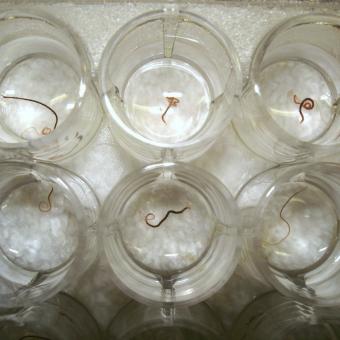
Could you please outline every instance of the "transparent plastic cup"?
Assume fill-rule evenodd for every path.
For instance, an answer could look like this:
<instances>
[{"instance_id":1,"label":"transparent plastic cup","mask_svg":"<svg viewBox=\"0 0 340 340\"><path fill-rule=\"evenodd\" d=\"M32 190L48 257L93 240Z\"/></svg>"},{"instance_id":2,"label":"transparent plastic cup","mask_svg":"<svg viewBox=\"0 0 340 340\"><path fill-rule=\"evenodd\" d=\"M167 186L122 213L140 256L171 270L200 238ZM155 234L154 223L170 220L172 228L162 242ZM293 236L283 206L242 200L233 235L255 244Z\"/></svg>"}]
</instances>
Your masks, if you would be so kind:
<instances>
[{"instance_id":1,"label":"transparent plastic cup","mask_svg":"<svg viewBox=\"0 0 340 340\"><path fill-rule=\"evenodd\" d=\"M90 265L97 256L97 239L94 224L97 218L99 204L97 198L92 190L85 181L73 173L55 165L44 163L0 162L0 309L7 309L25 306L48 299L75 281Z\"/></svg>"},{"instance_id":2,"label":"transparent plastic cup","mask_svg":"<svg viewBox=\"0 0 340 340\"><path fill-rule=\"evenodd\" d=\"M4 317L0 319L0 338L6 340L100 340L101 336L98 325L95 320L84 306L70 296L64 293L60 293L48 301L38 304L36 304L21 311L14 315Z\"/></svg>"},{"instance_id":3,"label":"transparent plastic cup","mask_svg":"<svg viewBox=\"0 0 340 340\"><path fill-rule=\"evenodd\" d=\"M340 279L340 253L339 230L340 202L340 165L331 163L316 163L277 167L256 176L245 185L238 195L237 201L242 214L244 231L243 264L250 274L257 278L267 281L284 295L315 305L326 306L338 305L340 301L340 289L338 283Z\"/></svg>"},{"instance_id":4,"label":"transparent plastic cup","mask_svg":"<svg viewBox=\"0 0 340 340\"><path fill-rule=\"evenodd\" d=\"M148 306L132 301L120 310L111 323L106 331L105 340L162 340L166 339L187 340L218 340L225 339L225 335L223 327L207 304L202 303L189 307L177 307L173 309L165 310L155 306Z\"/></svg>"},{"instance_id":5,"label":"transparent plastic cup","mask_svg":"<svg viewBox=\"0 0 340 340\"><path fill-rule=\"evenodd\" d=\"M285 21L270 31L262 40L254 53L250 69L249 80L243 92L241 103L242 108L233 123L242 140L255 152L265 158L280 163L302 161L319 160L323 157L336 153L340 145L340 121L338 100L340 91L340 32L338 28L340 21L338 16L313 14L294 17Z\"/></svg>"},{"instance_id":6,"label":"transparent plastic cup","mask_svg":"<svg viewBox=\"0 0 340 340\"><path fill-rule=\"evenodd\" d=\"M209 148L223 129L227 126L235 112L235 107L241 90L242 80L240 67L237 55L230 41L215 27L203 18L185 11L179 11L176 6L170 6L162 11L149 12L134 19L120 29L109 41L103 55L99 72L99 86L104 107L112 124L113 133L119 143L136 157L148 162L160 161L164 159L173 160L188 160L197 157Z\"/></svg>"},{"instance_id":7,"label":"transparent plastic cup","mask_svg":"<svg viewBox=\"0 0 340 340\"><path fill-rule=\"evenodd\" d=\"M1 154L18 157L25 157L53 161L57 161L72 156L88 144L98 129L102 119L102 113L96 91L92 83L91 66L86 52L79 39L70 32L63 23L42 12L28 10L10 10L0 14L0 150Z\"/></svg>"},{"instance_id":8,"label":"transparent plastic cup","mask_svg":"<svg viewBox=\"0 0 340 340\"><path fill-rule=\"evenodd\" d=\"M339 308L319 307L312 307L283 296L276 292L270 292L259 297L249 304L241 313L235 322L232 329L232 340L298 340L336 340L340 339L340 331Z\"/></svg>"},{"instance_id":9,"label":"transparent plastic cup","mask_svg":"<svg viewBox=\"0 0 340 340\"><path fill-rule=\"evenodd\" d=\"M148 166L132 173L121 180L109 195L103 207L99 224L102 232L102 240L107 259L113 271L114 282L127 294L143 303L160 303L192 304L203 300L218 290L231 276L238 261L239 247L239 231L237 223L237 209L233 198L226 188L218 180L202 170L182 164L167 163Z\"/></svg>"}]
</instances>

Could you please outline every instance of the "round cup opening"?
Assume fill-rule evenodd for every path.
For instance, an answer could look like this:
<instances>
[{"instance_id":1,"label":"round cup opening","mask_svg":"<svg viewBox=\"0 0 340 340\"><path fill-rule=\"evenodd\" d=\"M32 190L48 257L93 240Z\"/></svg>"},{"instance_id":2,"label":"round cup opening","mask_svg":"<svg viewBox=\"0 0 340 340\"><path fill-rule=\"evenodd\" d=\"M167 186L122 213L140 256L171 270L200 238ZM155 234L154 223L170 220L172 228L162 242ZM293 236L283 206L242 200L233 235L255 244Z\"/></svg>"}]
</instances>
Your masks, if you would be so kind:
<instances>
[{"instance_id":1,"label":"round cup opening","mask_svg":"<svg viewBox=\"0 0 340 340\"><path fill-rule=\"evenodd\" d=\"M1 162L0 167L0 267L0 307L7 308L21 307L45 300L57 293L73 280L83 273L93 261L96 255L96 235L94 230L90 230L96 219L97 215L98 201L91 188L81 179L72 173L55 165L48 165L43 163Z\"/></svg>"},{"instance_id":2,"label":"round cup opening","mask_svg":"<svg viewBox=\"0 0 340 340\"><path fill-rule=\"evenodd\" d=\"M249 263L245 269L258 279L267 281L284 295L309 303L326 306L339 304L340 291L336 284L340 276L340 268L338 260L340 254L339 235L339 216L340 202L338 193L339 165L331 163L316 163L312 165L304 164L273 168L257 176L248 183L239 194L238 199L239 205L243 208L244 220L244 227L249 229L245 244L245 253ZM259 217L254 223L254 215Z\"/></svg>"},{"instance_id":3,"label":"round cup opening","mask_svg":"<svg viewBox=\"0 0 340 340\"><path fill-rule=\"evenodd\" d=\"M153 165L131 174L121 181L108 198L104 206L101 217L104 247L109 262L113 270L116 283L126 292L141 301L156 302L176 301L176 303L193 303L203 299L211 294L231 276L238 258L237 231L234 202L228 191L211 176L194 168L170 163L166 165Z\"/></svg>"},{"instance_id":4,"label":"round cup opening","mask_svg":"<svg viewBox=\"0 0 340 340\"><path fill-rule=\"evenodd\" d=\"M261 207L261 216L260 227L262 232L260 237L262 241L262 250L270 266L275 269L284 273L293 274L302 274L310 271L316 268L326 261L333 251L337 241L338 233L338 219L335 205L331 198L319 187L307 182L308 183L285 183L281 185L275 185L274 189L267 196L265 201Z\"/></svg>"},{"instance_id":5,"label":"round cup opening","mask_svg":"<svg viewBox=\"0 0 340 340\"><path fill-rule=\"evenodd\" d=\"M21 183L14 183L18 181L14 178L12 183L6 183L6 194L1 196L0 209L0 248L4 261L8 260L20 270L30 271L34 273L51 272L66 265L73 257L77 249L79 240L79 221L76 212L79 208L74 205L74 199L65 190L56 183L36 180L29 175L20 177Z\"/></svg>"},{"instance_id":6,"label":"round cup opening","mask_svg":"<svg viewBox=\"0 0 340 340\"><path fill-rule=\"evenodd\" d=\"M251 66L249 82L243 93L243 105L244 123L240 116L235 122L236 127L241 137L248 146L264 157L279 162L290 162L305 159L318 158L334 152L339 142L340 131L338 101L340 90L340 76L339 69L340 61L338 57L340 50L336 47L340 44L339 18L331 15L305 15L290 19L275 28L264 37L255 52Z\"/></svg>"},{"instance_id":7,"label":"round cup opening","mask_svg":"<svg viewBox=\"0 0 340 340\"><path fill-rule=\"evenodd\" d=\"M91 69L86 53L76 37L70 32L64 29L65 25L43 13L28 10L24 12L16 11L8 11L0 16L0 50L2 57L0 61L0 147L4 149L18 148L21 152L32 154L38 159L58 160L69 156L79 150L85 143L91 139L101 120L101 115L95 104L95 94L92 88L89 73ZM92 117L87 117L91 111Z\"/></svg>"},{"instance_id":8,"label":"round cup opening","mask_svg":"<svg viewBox=\"0 0 340 340\"><path fill-rule=\"evenodd\" d=\"M102 59L100 73L100 85L105 108L117 128L121 143L140 158L147 157L144 148L166 148L175 149L179 152L178 157L184 158L179 149L193 146L204 141L212 141L231 119L233 102L240 91L241 85L240 67L233 46L218 30L202 18L190 13L181 11L159 11L147 13L133 20L116 33L108 44Z\"/></svg>"},{"instance_id":9,"label":"round cup opening","mask_svg":"<svg viewBox=\"0 0 340 340\"><path fill-rule=\"evenodd\" d=\"M172 145L183 142L192 138L201 130L206 123L210 112L211 98L208 80L192 66L187 62L174 59L160 58L151 61L144 64L135 71L127 81L122 94L126 109L127 120L129 127L137 133L151 141Z\"/></svg>"},{"instance_id":10,"label":"round cup opening","mask_svg":"<svg viewBox=\"0 0 340 340\"><path fill-rule=\"evenodd\" d=\"M205 197L194 187L188 184L172 181L155 180L151 183L147 183L140 188L123 203L123 210L119 221L121 238L128 254L141 266L155 274L170 276L193 267L203 256L209 248L215 228L213 214Z\"/></svg>"},{"instance_id":11,"label":"round cup opening","mask_svg":"<svg viewBox=\"0 0 340 340\"><path fill-rule=\"evenodd\" d=\"M1 36L0 41L0 51L2 56L0 64L0 106L2 139L3 143L19 143L41 138L53 132L61 125L78 105L83 95L81 88L84 81L83 69L84 63L79 55L79 51L72 40L65 31L47 19L31 14L25 14L8 12L2 15L0 19Z\"/></svg>"}]
</instances>

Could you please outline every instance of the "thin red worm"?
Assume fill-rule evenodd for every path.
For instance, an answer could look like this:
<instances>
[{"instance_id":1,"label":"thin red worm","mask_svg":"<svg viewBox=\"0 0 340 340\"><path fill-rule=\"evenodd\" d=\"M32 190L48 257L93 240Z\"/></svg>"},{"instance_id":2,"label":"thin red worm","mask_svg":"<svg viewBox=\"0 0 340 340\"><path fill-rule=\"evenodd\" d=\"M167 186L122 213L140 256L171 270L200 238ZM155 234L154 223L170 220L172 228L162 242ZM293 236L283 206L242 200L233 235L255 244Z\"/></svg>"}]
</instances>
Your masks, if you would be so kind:
<instances>
[{"instance_id":1,"label":"thin red worm","mask_svg":"<svg viewBox=\"0 0 340 340\"><path fill-rule=\"evenodd\" d=\"M47 203L43 201L42 200L39 204L39 210L43 212L47 212L51 210L52 205L51 204L51 196L53 192L53 186L51 190L52 191L50 191L47 199L48 203L48 205L47 209L43 208L43 205Z\"/></svg>"},{"instance_id":2,"label":"thin red worm","mask_svg":"<svg viewBox=\"0 0 340 340\"><path fill-rule=\"evenodd\" d=\"M179 99L175 97L166 97L167 100L169 104L168 105L166 109L162 115L161 118L164 123L167 124L165 120L165 116L168 111L169 110L171 106L177 106L178 102L179 104Z\"/></svg>"},{"instance_id":3,"label":"thin red worm","mask_svg":"<svg viewBox=\"0 0 340 340\"><path fill-rule=\"evenodd\" d=\"M180 214L184 212L185 210L190 209L190 207L186 207L179 211L171 210L169 210L164 217L160 220L158 224L153 224L149 223L150 218L149 218L150 216L152 221L155 217L156 216L152 213L148 213L145 217L145 223L149 226L153 228L157 228L158 227L168 218L171 213L174 214Z\"/></svg>"},{"instance_id":4,"label":"thin red worm","mask_svg":"<svg viewBox=\"0 0 340 340\"><path fill-rule=\"evenodd\" d=\"M10 99L15 99L27 101L39 104L48 109L55 117L55 123L53 129L56 129L58 122L59 119L57 113L49 106L37 100L22 97L12 96L6 96L2 95L3 98Z\"/></svg>"},{"instance_id":5,"label":"thin red worm","mask_svg":"<svg viewBox=\"0 0 340 340\"><path fill-rule=\"evenodd\" d=\"M291 227L289 223L283 216L283 212L286 207L293 198L306 189L307 188L304 188L291 195L288 199L283 205L280 211L279 217L285 222L288 228L288 232L287 233L282 239L277 242L273 243L265 242L271 245L276 245L282 242L287 239L290 234L291 230Z\"/></svg>"},{"instance_id":6,"label":"thin red worm","mask_svg":"<svg viewBox=\"0 0 340 340\"><path fill-rule=\"evenodd\" d=\"M313 99L309 98L306 98L301 101L301 102L299 101L297 96L295 94L293 98L295 104L298 104L299 106L299 111L301 118L300 122L301 124L304 120L304 115L302 111L303 108L307 110L312 110L314 107L314 103Z\"/></svg>"},{"instance_id":7,"label":"thin red worm","mask_svg":"<svg viewBox=\"0 0 340 340\"><path fill-rule=\"evenodd\" d=\"M169 104L164 112L161 117L162 121L166 124L167 124L165 120L165 116L171 106L171 104Z\"/></svg>"}]
</instances>

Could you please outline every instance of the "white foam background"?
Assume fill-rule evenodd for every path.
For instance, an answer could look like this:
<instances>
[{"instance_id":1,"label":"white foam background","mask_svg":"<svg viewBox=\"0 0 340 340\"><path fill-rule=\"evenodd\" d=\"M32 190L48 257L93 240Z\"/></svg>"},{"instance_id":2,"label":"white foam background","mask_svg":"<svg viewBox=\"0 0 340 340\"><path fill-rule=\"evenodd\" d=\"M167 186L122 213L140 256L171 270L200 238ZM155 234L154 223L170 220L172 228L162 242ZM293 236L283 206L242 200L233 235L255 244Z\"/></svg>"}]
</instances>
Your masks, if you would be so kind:
<instances>
[{"instance_id":1,"label":"white foam background","mask_svg":"<svg viewBox=\"0 0 340 340\"><path fill-rule=\"evenodd\" d=\"M236 48L240 59L245 83L251 56L256 45L264 34L277 23L289 17L303 13L314 11L318 12L325 11L333 12L340 9L340 3L323 4L312 1L297 2L277 1L248 2L243 0L222 2L211 4L196 4L183 2L181 7L196 13L208 19L227 34ZM15 5L1 2L0 9L17 6L24 2L27 7L41 8L69 25L81 38L91 54L95 68L97 67L105 45L114 32L129 20L142 13L162 7L164 4L153 2L142 2L126 3L122 2L87 4L83 2L76 4L64 2L37 2L17 1ZM66 161L62 165L85 177L94 189L102 203L113 187L125 174L141 165L118 146L112 137L105 120L98 135L89 146L73 159ZM272 166L269 162L262 160L247 149L238 138L233 129L228 127L209 152L194 163L216 175L228 188L234 196L244 183L254 175ZM89 308L103 329L125 303L130 300L112 282L110 270L102 253L95 264L69 291ZM207 301L216 311L227 329L240 310L258 294L268 289L237 271L221 291Z\"/></svg>"}]
</instances>

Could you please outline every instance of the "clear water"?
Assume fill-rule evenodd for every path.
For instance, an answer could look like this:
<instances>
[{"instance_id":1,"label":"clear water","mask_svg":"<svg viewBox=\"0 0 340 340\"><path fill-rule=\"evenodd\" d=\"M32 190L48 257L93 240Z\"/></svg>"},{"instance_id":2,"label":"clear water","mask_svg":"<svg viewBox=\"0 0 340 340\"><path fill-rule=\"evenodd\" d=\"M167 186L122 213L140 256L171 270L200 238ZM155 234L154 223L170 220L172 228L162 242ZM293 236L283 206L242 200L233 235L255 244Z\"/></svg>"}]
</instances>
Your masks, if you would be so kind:
<instances>
[{"instance_id":1,"label":"clear water","mask_svg":"<svg viewBox=\"0 0 340 340\"><path fill-rule=\"evenodd\" d=\"M334 248L338 234L338 221L335 207L333 201L319 187L306 183L291 183L277 188L272 195L270 200L263 210L262 239L262 243L263 251L270 265L283 271L307 271L322 264L328 257Z\"/></svg>"},{"instance_id":2,"label":"clear water","mask_svg":"<svg viewBox=\"0 0 340 340\"><path fill-rule=\"evenodd\" d=\"M209 114L211 98L208 83L199 71L187 63L176 59L167 58L163 59L157 59L147 63L136 70L129 79L124 90L123 97L129 121L132 127L142 135L153 141L168 143L177 143L189 139L202 129L208 118ZM162 116L169 104L167 97L178 99L178 104L170 106L162 120Z\"/></svg>"},{"instance_id":3,"label":"clear water","mask_svg":"<svg viewBox=\"0 0 340 340\"><path fill-rule=\"evenodd\" d=\"M185 270L193 266L204 254L210 244L216 222L211 216L211 212L203 197L193 188L186 184L175 181L160 180L145 186L134 194L127 203L119 223L123 241L127 250L135 261L152 272L164 272L171 273ZM164 222L158 227L153 228L146 224L146 220L151 224L156 225L164 218L169 210L180 211L187 207L188 209L178 214L170 213Z\"/></svg>"},{"instance_id":4,"label":"clear water","mask_svg":"<svg viewBox=\"0 0 340 340\"><path fill-rule=\"evenodd\" d=\"M335 88L328 76L319 68L315 64L308 63L303 60L286 60L273 63L266 67L261 73L260 86L261 84L261 95L263 96L265 104L275 122L285 131L290 135L302 141L309 142L314 141L322 137L328 130L333 122L334 118L333 102L336 97ZM300 103L307 98L312 98L314 107L311 109L301 108L302 117L300 113Z\"/></svg>"},{"instance_id":5,"label":"clear water","mask_svg":"<svg viewBox=\"0 0 340 340\"><path fill-rule=\"evenodd\" d=\"M38 182L20 186L14 190L1 202L0 209L0 249L5 257L17 266L33 272L50 271L62 265L70 259L74 253L78 243L78 225L76 217L72 211L72 203L58 189L57 185ZM48 196L53 186L53 191L50 197L50 211L49 208Z\"/></svg>"},{"instance_id":6,"label":"clear water","mask_svg":"<svg viewBox=\"0 0 340 340\"><path fill-rule=\"evenodd\" d=\"M58 119L57 128L62 124L70 113L74 109L79 89L79 77L75 72L68 59L73 58L69 51L56 41L51 39L39 36L32 36L12 40L1 46L0 51L2 58L12 60L9 65L0 63L0 139L9 143L35 139L44 137L43 131L53 131L56 121L55 115L47 108L39 104L17 99L3 98L3 96L14 96L37 100L49 106L57 113Z\"/></svg>"}]
</instances>

